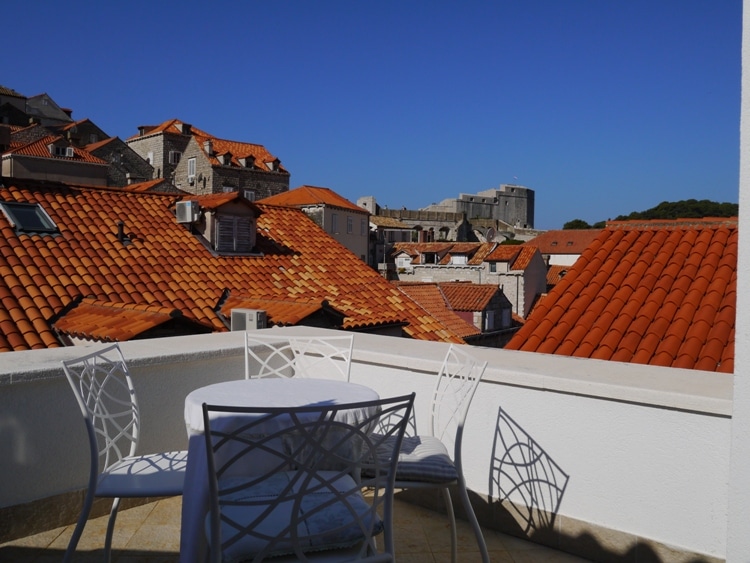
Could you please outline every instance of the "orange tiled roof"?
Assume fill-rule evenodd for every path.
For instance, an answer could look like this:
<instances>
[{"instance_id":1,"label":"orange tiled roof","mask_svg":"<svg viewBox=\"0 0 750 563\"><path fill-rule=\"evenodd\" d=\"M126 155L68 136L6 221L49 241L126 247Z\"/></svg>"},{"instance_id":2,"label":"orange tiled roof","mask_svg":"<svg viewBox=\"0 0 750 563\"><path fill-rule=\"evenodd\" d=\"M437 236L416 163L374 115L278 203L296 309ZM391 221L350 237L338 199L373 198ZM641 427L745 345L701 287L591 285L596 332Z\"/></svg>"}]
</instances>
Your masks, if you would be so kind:
<instances>
[{"instance_id":1,"label":"orange tiled roof","mask_svg":"<svg viewBox=\"0 0 750 563\"><path fill-rule=\"evenodd\" d=\"M130 137L127 141L153 135L164 133L181 135L183 134L180 126L183 122L177 119L171 119L154 126L143 126L139 128L145 129L142 135L139 133ZM214 138L210 134L191 125L190 134L210 138Z\"/></svg>"},{"instance_id":2,"label":"orange tiled roof","mask_svg":"<svg viewBox=\"0 0 750 563\"><path fill-rule=\"evenodd\" d=\"M553 230L547 231L528 241L523 245L532 245L538 247L541 253L546 254L581 254L589 244L595 240L601 232L601 229L567 229L563 230Z\"/></svg>"},{"instance_id":3,"label":"orange tiled roof","mask_svg":"<svg viewBox=\"0 0 750 563\"><path fill-rule=\"evenodd\" d=\"M534 246L522 245L518 255L513 262L511 266L511 270L525 270L529 266L534 255L536 255L538 251L538 248Z\"/></svg>"},{"instance_id":4,"label":"orange tiled roof","mask_svg":"<svg viewBox=\"0 0 750 563\"><path fill-rule=\"evenodd\" d=\"M558 283L571 267L567 265L550 265L547 270L547 274L546 279L548 288L554 287Z\"/></svg>"},{"instance_id":5,"label":"orange tiled roof","mask_svg":"<svg viewBox=\"0 0 750 563\"><path fill-rule=\"evenodd\" d=\"M733 373L734 363L738 231L736 219L637 222L617 222L602 231L550 293L535 306L525 325L505 347L511 349L626 362Z\"/></svg>"},{"instance_id":6,"label":"orange tiled roof","mask_svg":"<svg viewBox=\"0 0 750 563\"><path fill-rule=\"evenodd\" d=\"M400 291L407 295L443 324L448 327L455 333L464 338L480 334L482 332L478 328L464 320L452 311L438 284L426 282L414 282L410 283L398 283L396 285Z\"/></svg>"},{"instance_id":7,"label":"orange tiled roof","mask_svg":"<svg viewBox=\"0 0 750 563\"><path fill-rule=\"evenodd\" d=\"M182 316L181 311L157 305L114 303L87 298L65 315L58 321L54 323L54 329L58 332L73 337L113 342L132 339L147 330L163 324ZM211 331L211 326L206 326L206 331Z\"/></svg>"},{"instance_id":8,"label":"orange tiled roof","mask_svg":"<svg viewBox=\"0 0 750 563\"><path fill-rule=\"evenodd\" d=\"M120 188L124 191L137 192L147 192L155 187L165 183L169 183L168 179L160 178L155 179L131 184L124 186Z\"/></svg>"},{"instance_id":9,"label":"orange tiled roof","mask_svg":"<svg viewBox=\"0 0 750 563\"><path fill-rule=\"evenodd\" d=\"M520 245L498 245L485 259L486 261L490 262L494 261L497 262L511 262L519 254L521 247Z\"/></svg>"},{"instance_id":10,"label":"orange tiled roof","mask_svg":"<svg viewBox=\"0 0 750 563\"><path fill-rule=\"evenodd\" d=\"M202 148L205 141L210 140L213 146L213 155L206 155L213 166L222 166L217 156L228 153L232 155L231 164L240 167L239 158L251 157L258 163L271 163L277 160L263 145L220 139L206 132L191 125L189 134L194 137L196 141ZM176 119L172 119L155 126L142 126L144 133L131 136L127 141L134 140L158 134L169 134L184 135L181 127L184 122ZM280 164L278 171L287 172ZM270 171L266 168L260 166L262 171Z\"/></svg>"},{"instance_id":11,"label":"orange tiled roof","mask_svg":"<svg viewBox=\"0 0 750 563\"><path fill-rule=\"evenodd\" d=\"M73 147L74 155L73 157L56 156L51 154L48 145L57 141L64 139L61 135L50 135L33 142L20 146L15 146L3 154L12 154L45 158L49 158L73 161L85 162L93 164L99 164L108 166L107 162L91 154L87 151L77 147Z\"/></svg>"},{"instance_id":12,"label":"orange tiled roof","mask_svg":"<svg viewBox=\"0 0 750 563\"><path fill-rule=\"evenodd\" d=\"M215 332L229 330L215 309L228 291L231 296L268 301L328 302L332 309L344 315L343 329L375 327L387 324L405 324L403 331L413 338L461 343L461 338L331 238L300 210L259 204L257 256L216 256L173 215L177 196L39 182L6 179L6 186L0 185L0 201L39 202L59 228L59 235L17 234L0 212L0 352L60 346L50 322L63 322L67 308L86 297L114 305L156 307L180 311L185 320L212 327ZM130 244L125 244L117 238L118 222L122 220Z\"/></svg>"},{"instance_id":13,"label":"orange tiled roof","mask_svg":"<svg viewBox=\"0 0 750 563\"><path fill-rule=\"evenodd\" d=\"M378 227L389 229L397 229L410 230L413 228L411 226L395 218L383 216L370 215L370 222Z\"/></svg>"},{"instance_id":14,"label":"orange tiled roof","mask_svg":"<svg viewBox=\"0 0 750 563\"><path fill-rule=\"evenodd\" d=\"M500 290L497 285L487 284L478 284L463 282L441 282L439 286L450 306L452 310L465 311L482 311L487 307L492 299Z\"/></svg>"},{"instance_id":15,"label":"orange tiled roof","mask_svg":"<svg viewBox=\"0 0 750 563\"><path fill-rule=\"evenodd\" d=\"M258 201L260 202L275 205L283 205L295 207L309 205L318 205L323 204L328 206L351 210L364 214L368 213L366 209L358 206L328 188L304 185L297 188L268 197Z\"/></svg>"}]
</instances>

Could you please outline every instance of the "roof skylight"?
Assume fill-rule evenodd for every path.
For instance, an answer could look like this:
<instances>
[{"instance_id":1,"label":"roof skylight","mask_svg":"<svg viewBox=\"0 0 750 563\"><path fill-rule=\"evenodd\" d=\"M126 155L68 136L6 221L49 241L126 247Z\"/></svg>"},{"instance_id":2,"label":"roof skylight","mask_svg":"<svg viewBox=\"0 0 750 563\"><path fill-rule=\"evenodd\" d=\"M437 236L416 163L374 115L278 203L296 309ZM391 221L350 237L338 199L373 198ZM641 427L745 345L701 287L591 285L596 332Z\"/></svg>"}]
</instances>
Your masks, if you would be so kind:
<instances>
[{"instance_id":1,"label":"roof skylight","mask_svg":"<svg viewBox=\"0 0 750 563\"><path fill-rule=\"evenodd\" d=\"M18 233L54 233L58 232L57 226L43 208L38 204L0 201L0 208L10 223L11 223Z\"/></svg>"}]
</instances>

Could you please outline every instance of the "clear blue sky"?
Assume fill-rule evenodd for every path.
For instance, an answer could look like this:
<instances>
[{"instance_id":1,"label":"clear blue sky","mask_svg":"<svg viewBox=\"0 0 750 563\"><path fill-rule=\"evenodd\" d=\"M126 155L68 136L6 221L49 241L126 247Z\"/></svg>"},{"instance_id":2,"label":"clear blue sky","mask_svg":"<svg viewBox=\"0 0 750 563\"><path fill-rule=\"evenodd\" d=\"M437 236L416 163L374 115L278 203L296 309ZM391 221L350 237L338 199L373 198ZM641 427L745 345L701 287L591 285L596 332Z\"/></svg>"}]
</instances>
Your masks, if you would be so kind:
<instances>
[{"instance_id":1,"label":"clear blue sky","mask_svg":"<svg viewBox=\"0 0 750 563\"><path fill-rule=\"evenodd\" d=\"M187 1L71 2L29 0L2 4L4 56L0 65L0 84L30 96L46 92L61 106L73 109L73 119L89 118L111 135L126 138L136 134L138 126L178 118L221 138L263 144L291 171L291 188L305 184L328 187L355 202L359 196L374 195L381 206L419 208L464 193L473 193L513 182L536 190L536 228L553 229L576 217L591 223L670 201L693 198L738 202L741 0L666 0L326 1Z\"/></svg>"}]
</instances>

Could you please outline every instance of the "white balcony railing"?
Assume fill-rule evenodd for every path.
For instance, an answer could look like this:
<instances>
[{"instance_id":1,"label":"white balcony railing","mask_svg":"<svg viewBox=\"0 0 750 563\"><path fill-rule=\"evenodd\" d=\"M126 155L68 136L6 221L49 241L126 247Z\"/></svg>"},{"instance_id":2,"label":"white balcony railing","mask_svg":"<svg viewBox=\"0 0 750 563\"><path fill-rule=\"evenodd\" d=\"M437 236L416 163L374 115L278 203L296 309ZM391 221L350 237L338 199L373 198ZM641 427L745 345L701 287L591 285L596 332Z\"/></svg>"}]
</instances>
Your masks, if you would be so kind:
<instances>
[{"instance_id":1,"label":"white balcony railing","mask_svg":"<svg viewBox=\"0 0 750 563\"><path fill-rule=\"evenodd\" d=\"M464 445L465 472L482 524L575 552L576 541L599 542L600 552L621 555L636 547L724 559L726 548L732 375L549 356L476 347L473 352L490 363L467 420ZM0 521L11 522L0 542L62 522L46 522L39 517L25 518L26 531L18 515L38 513L29 508L41 503L71 504L67 510L42 510L73 520L78 512L70 492L84 488L88 463L85 431L74 399L60 368L60 360L83 354L81 347L2 354L0 368ZM242 332L126 342L121 346L134 376L143 415L142 451L182 449L187 445L183 414L184 398L192 389L215 381L243 378ZM446 345L407 339L356 334L351 380L375 388L383 397L416 390L417 424L427 424L427 400ZM293 327L271 331L303 333L320 332L316 329Z\"/></svg>"}]
</instances>

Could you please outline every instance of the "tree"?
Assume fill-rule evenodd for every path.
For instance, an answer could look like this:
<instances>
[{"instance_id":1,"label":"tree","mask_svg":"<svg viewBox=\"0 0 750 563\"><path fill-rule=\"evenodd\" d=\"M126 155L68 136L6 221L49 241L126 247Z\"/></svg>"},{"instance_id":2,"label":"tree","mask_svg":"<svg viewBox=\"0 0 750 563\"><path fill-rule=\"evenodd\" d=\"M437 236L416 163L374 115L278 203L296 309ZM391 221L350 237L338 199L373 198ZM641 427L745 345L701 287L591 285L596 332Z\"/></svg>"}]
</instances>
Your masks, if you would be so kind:
<instances>
[{"instance_id":1,"label":"tree","mask_svg":"<svg viewBox=\"0 0 750 563\"><path fill-rule=\"evenodd\" d=\"M579 219L575 219L568 222L563 225L563 230L573 230L588 229L592 228L586 221Z\"/></svg>"}]
</instances>

